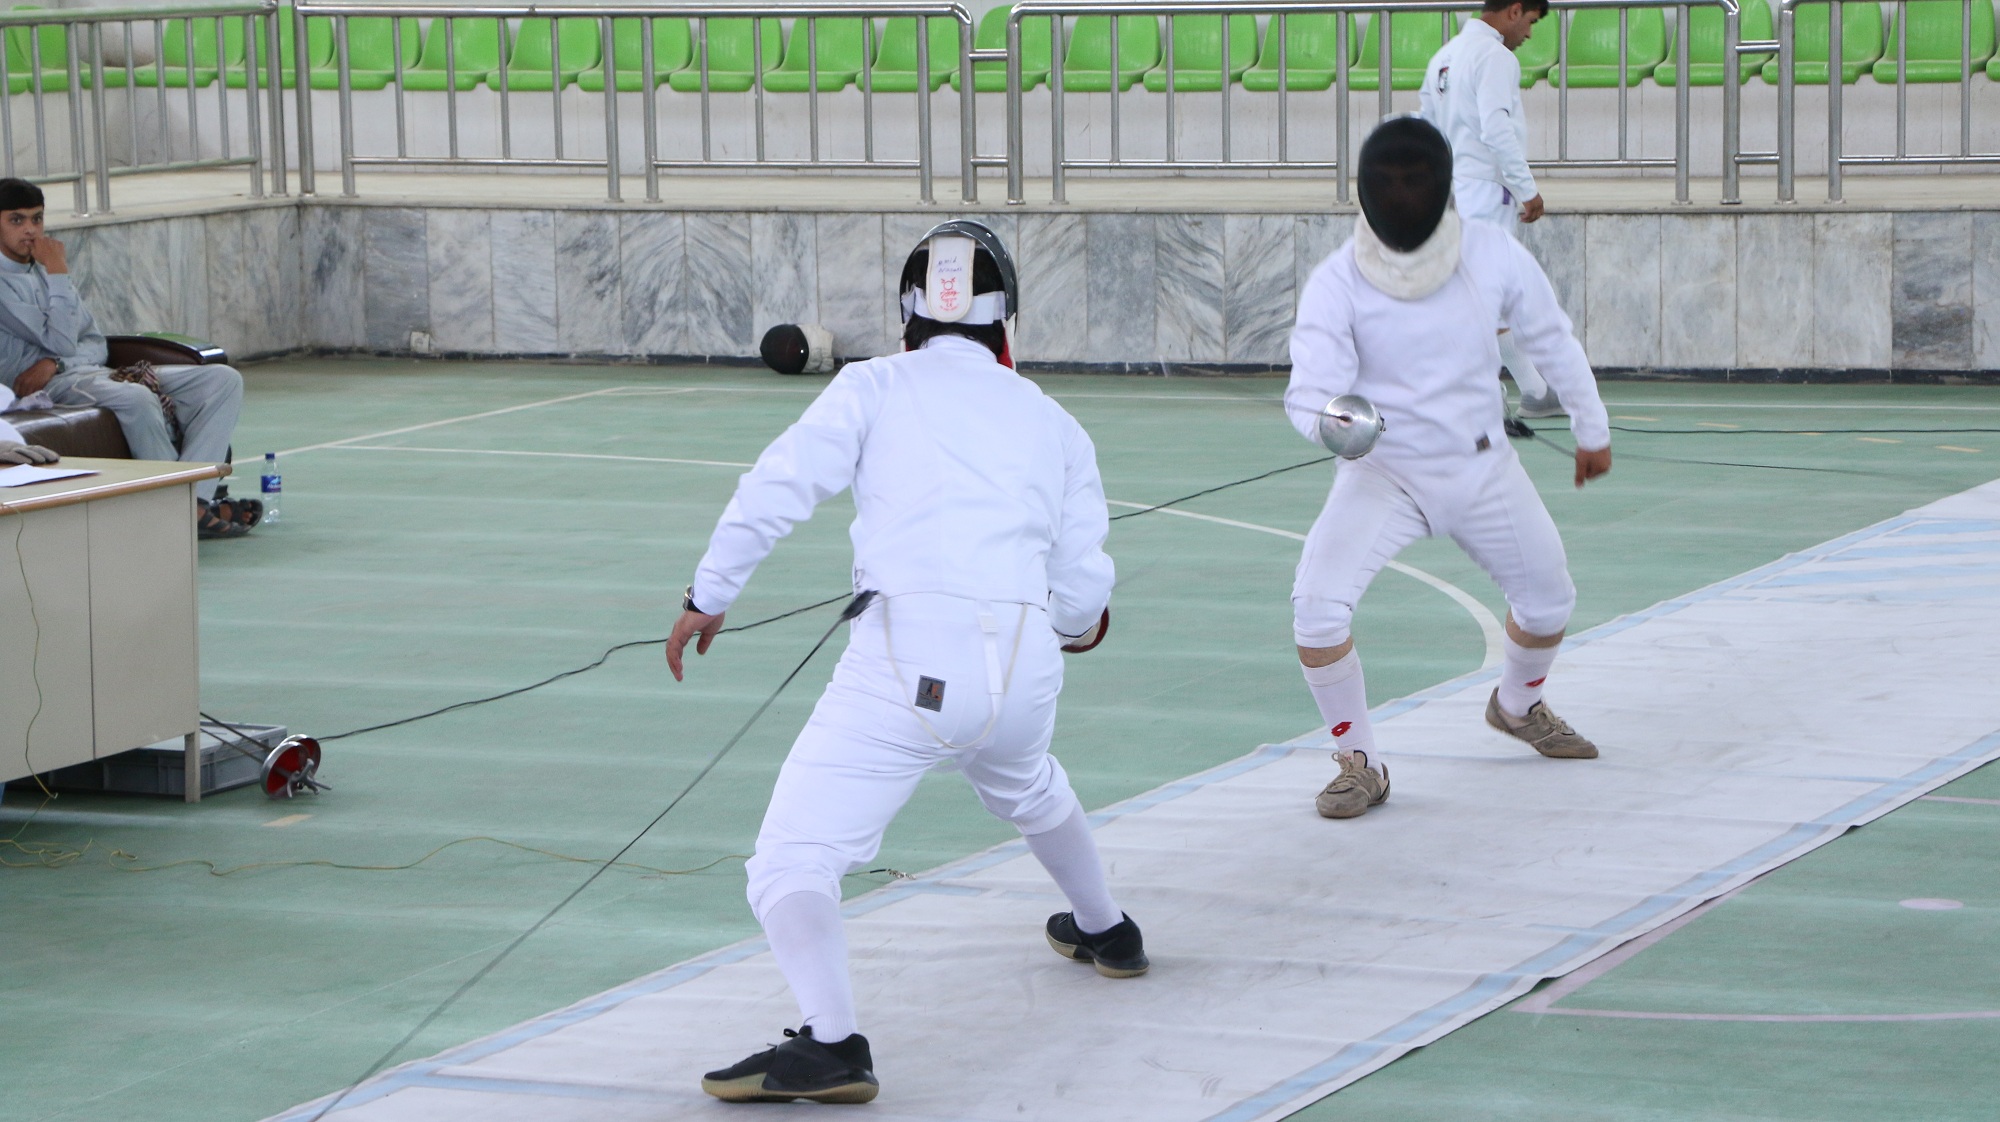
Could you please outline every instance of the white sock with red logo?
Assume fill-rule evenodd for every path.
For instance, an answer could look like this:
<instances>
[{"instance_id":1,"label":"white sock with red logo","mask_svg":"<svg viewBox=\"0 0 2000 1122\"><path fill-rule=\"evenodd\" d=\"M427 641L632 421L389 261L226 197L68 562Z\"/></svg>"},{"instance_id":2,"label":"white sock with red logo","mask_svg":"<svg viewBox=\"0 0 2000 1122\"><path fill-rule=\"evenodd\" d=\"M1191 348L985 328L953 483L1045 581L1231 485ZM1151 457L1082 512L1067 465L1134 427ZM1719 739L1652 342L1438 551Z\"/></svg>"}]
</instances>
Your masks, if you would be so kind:
<instances>
[{"instance_id":1,"label":"white sock with red logo","mask_svg":"<svg viewBox=\"0 0 2000 1122\"><path fill-rule=\"evenodd\" d=\"M1323 667L1302 667L1303 674L1321 714L1341 750L1362 750L1372 753L1374 749L1373 732L1367 709L1365 682L1358 653L1350 649L1349 654Z\"/></svg>"},{"instance_id":2,"label":"white sock with red logo","mask_svg":"<svg viewBox=\"0 0 2000 1122\"><path fill-rule=\"evenodd\" d=\"M1509 635L1503 637L1504 657L1501 677L1498 687L1499 706L1504 714L1518 721L1525 717L1530 708L1542 698L1544 683L1557 656L1560 645L1538 648L1522 646Z\"/></svg>"}]
</instances>

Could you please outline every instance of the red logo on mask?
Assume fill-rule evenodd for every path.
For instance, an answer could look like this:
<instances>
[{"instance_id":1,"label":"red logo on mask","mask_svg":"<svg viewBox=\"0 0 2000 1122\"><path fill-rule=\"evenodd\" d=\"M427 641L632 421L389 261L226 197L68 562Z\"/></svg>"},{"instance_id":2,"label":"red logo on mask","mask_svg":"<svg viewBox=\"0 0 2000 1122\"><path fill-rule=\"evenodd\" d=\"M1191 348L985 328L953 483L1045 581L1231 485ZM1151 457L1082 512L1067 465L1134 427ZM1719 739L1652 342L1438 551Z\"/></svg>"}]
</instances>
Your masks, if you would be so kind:
<instances>
[{"instance_id":1,"label":"red logo on mask","mask_svg":"<svg viewBox=\"0 0 2000 1122\"><path fill-rule=\"evenodd\" d=\"M1336 738L1346 735L1352 729L1352 723L1344 721L1332 727L1331 732Z\"/></svg>"}]
</instances>

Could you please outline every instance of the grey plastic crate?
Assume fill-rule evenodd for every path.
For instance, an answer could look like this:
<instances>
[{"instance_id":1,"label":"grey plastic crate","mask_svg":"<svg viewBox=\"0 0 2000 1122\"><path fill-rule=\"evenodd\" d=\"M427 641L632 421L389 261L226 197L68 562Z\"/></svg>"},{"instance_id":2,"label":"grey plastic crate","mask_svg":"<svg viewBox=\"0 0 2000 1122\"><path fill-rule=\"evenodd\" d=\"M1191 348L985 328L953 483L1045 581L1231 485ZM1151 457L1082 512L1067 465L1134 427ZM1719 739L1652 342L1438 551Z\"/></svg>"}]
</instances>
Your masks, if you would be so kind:
<instances>
[{"instance_id":1,"label":"grey plastic crate","mask_svg":"<svg viewBox=\"0 0 2000 1122\"><path fill-rule=\"evenodd\" d=\"M156 795L182 797L185 791L184 743L177 738L46 773L42 778L50 787L65 790ZM259 782L264 754L289 735L287 727L236 723L239 734L204 721L201 736L201 779L203 796ZM255 742L255 746L234 746L245 739Z\"/></svg>"}]
</instances>

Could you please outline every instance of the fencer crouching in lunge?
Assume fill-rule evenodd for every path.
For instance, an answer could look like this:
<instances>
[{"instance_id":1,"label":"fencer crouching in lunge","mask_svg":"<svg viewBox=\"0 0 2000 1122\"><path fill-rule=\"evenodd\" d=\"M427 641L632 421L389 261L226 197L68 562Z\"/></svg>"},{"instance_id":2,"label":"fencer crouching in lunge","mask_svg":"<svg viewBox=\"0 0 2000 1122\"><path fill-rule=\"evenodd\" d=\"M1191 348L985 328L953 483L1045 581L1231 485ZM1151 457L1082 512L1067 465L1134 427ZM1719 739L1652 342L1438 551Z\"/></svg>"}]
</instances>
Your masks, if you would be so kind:
<instances>
[{"instance_id":1,"label":"fencer crouching in lunge","mask_svg":"<svg viewBox=\"0 0 2000 1122\"><path fill-rule=\"evenodd\" d=\"M1358 161L1361 217L1352 238L1316 267L1305 286L1290 344L1293 369L1286 395L1287 414L1305 437L1352 456L1350 425L1325 417L1332 399L1352 393L1373 404L1386 426L1365 456L1340 463L1329 497L1307 537L1292 593L1297 647L1307 684L1335 740L1340 770L1315 801L1323 817L1352 818L1387 799L1389 769L1377 759L1361 664L1349 630L1355 607L1375 573L1407 545L1424 536L1449 536L1498 583L1509 606L1501 680L1486 706L1486 723L1552 757L1594 758L1597 748L1553 713L1540 697L1576 599L1562 542L1552 519L1503 433L1504 392L1492 375L1498 350L1492 324L1504 320L1570 408L1576 445L1576 486L1611 469L1608 420L1585 355L1538 264L1516 240L1486 223L1462 222L1450 206L1452 151L1435 126L1407 116L1383 122L1365 141Z\"/></svg>"},{"instance_id":2,"label":"fencer crouching in lunge","mask_svg":"<svg viewBox=\"0 0 2000 1122\"><path fill-rule=\"evenodd\" d=\"M858 1029L841 916L841 878L875 857L887 826L927 770L947 763L963 773L989 811L1017 826L1072 907L1049 918L1044 935L1057 952L1115 978L1147 970L1140 930L1114 903L1081 805L1049 749L1063 673L1061 650L1087 650L1105 635L1115 568L1103 549L1109 519L1092 443L1073 417L1010 367L1010 322L1019 305L1015 269L999 239L977 222L953 221L934 228L910 256L901 274L905 353L848 365L742 478L711 539L666 650L677 680L689 640L704 654L753 569L820 501L853 487L854 588L880 593L850 625L849 647L780 772L748 869L748 898L802 1013L803 1026L781 1044L704 1077L704 1090L729 1101L867 1102L878 1092L869 1045Z\"/></svg>"}]
</instances>

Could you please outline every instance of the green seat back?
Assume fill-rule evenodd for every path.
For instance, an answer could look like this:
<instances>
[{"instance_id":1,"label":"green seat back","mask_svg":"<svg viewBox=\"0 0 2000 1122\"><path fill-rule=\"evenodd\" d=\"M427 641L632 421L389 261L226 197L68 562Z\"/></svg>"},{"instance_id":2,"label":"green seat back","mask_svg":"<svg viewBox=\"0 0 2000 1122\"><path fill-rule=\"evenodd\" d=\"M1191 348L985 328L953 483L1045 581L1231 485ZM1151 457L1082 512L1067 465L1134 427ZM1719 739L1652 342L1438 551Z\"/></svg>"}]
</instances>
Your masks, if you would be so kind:
<instances>
[{"instance_id":1,"label":"green seat back","mask_svg":"<svg viewBox=\"0 0 2000 1122\"><path fill-rule=\"evenodd\" d=\"M659 75L666 75L690 65L694 59L693 36L687 19L675 17L658 17L653 20L653 43L655 72ZM638 74L643 62L642 26L639 18L626 17L613 20L614 63L620 74Z\"/></svg>"},{"instance_id":2,"label":"green seat back","mask_svg":"<svg viewBox=\"0 0 2000 1122\"><path fill-rule=\"evenodd\" d=\"M1719 65L1726 61L1725 50L1725 15L1719 6L1698 6L1690 9L1689 32L1689 55L1696 65L1710 64ZM1747 41L1775 39L1774 24L1770 9L1762 0L1749 0L1741 9L1739 37ZM1667 72L1662 81L1671 84L1677 53L1677 36L1668 36L1666 58ZM1746 73L1761 62L1762 55L1746 55L1743 69Z\"/></svg>"},{"instance_id":3,"label":"green seat back","mask_svg":"<svg viewBox=\"0 0 2000 1122\"><path fill-rule=\"evenodd\" d=\"M1029 90L1044 81L1053 65L1052 24L1048 17L1025 18L1021 25L1021 51L1023 87ZM975 33L975 48L981 50L1003 50L1007 47L1006 33L1011 7L1003 4L987 11L981 18ZM1005 89L1006 62L980 61L974 63L976 90L997 92ZM956 89L958 79L954 76L951 80Z\"/></svg>"},{"instance_id":4,"label":"green seat back","mask_svg":"<svg viewBox=\"0 0 2000 1122\"><path fill-rule=\"evenodd\" d=\"M453 69L460 76L490 73L505 64L508 38L501 20L494 18L467 18L451 20L449 37ZM412 69L443 74L447 68L447 37L443 33L448 24L444 16L433 19L424 37L422 54Z\"/></svg>"},{"instance_id":5,"label":"green seat back","mask_svg":"<svg viewBox=\"0 0 2000 1122\"><path fill-rule=\"evenodd\" d=\"M1603 8L1588 8L1577 11L1570 23L1567 42L1569 68L1602 67L1615 71L1619 60L1619 10ZM1629 75L1649 72L1666 57L1664 14L1659 8L1626 9L1626 57Z\"/></svg>"},{"instance_id":6,"label":"green seat back","mask_svg":"<svg viewBox=\"0 0 2000 1122\"><path fill-rule=\"evenodd\" d=\"M1111 16L1081 16L1072 23L1064 66L1066 72L1108 72L1112 66ZM1124 75L1135 76L1153 68L1161 59L1161 39L1157 19L1150 14L1119 17L1119 68Z\"/></svg>"},{"instance_id":7,"label":"green seat back","mask_svg":"<svg viewBox=\"0 0 2000 1122\"><path fill-rule=\"evenodd\" d=\"M1177 73L1183 70L1217 72L1223 69L1223 21L1219 14L1192 14L1169 18L1174 65ZM1229 26L1229 70L1238 73L1250 66L1257 56L1258 37L1255 16L1231 14Z\"/></svg>"},{"instance_id":8,"label":"green seat back","mask_svg":"<svg viewBox=\"0 0 2000 1122\"><path fill-rule=\"evenodd\" d=\"M700 50L701 22L706 24L708 67L710 73L752 73L754 61L750 22L749 18L734 17L711 19L697 23L695 43L689 68L698 70L702 62ZM783 46L783 28L777 19L760 20L759 36L762 41L762 63L767 71L776 67L781 59Z\"/></svg>"},{"instance_id":9,"label":"green seat back","mask_svg":"<svg viewBox=\"0 0 2000 1122\"><path fill-rule=\"evenodd\" d=\"M874 71L915 74L918 67L917 17L895 17L887 20L884 26L874 67ZM959 23L953 19L933 18L926 21L929 25L929 63L934 81L955 71L960 57Z\"/></svg>"},{"instance_id":10,"label":"green seat back","mask_svg":"<svg viewBox=\"0 0 2000 1122\"><path fill-rule=\"evenodd\" d=\"M552 19L531 17L521 20L508 64L509 72L530 72L546 74L552 70L552 52L559 34L561 55L559 70L572 74L598 65L601 60L601 41L598 20L586 17L562 17L559 30Z\"/></svg>"},{"instance_id":11,"label":"green seat back","mask_svg":"<svg viewBox=\"0 0 2000 1122\"><path fill-rule=\"evenodd\" d=\"M1514 53L1521 70L1521 89L1530 88L1553 68L1558 60L1559 35L1553 14L1536 23L1530 37L1518 47ZM1706 8L1697 10L1714 11L1718 9Z\"/></svg>"},{"instance_id":12,"label":"green seat back","mask_svg":"<svg viewBox=\"0 0 2000 1122\"><path fill-rule=\"evenodd\" d=\"M1442 17L1449 14L1430 10L1426 11L1399 11L1392 13L1390 24L1391 40L1391 66L1393 70L1425 70L1430 59L1442 46L1446 39ZM1379 35L1373 23L1377 15L1371 14L1361 26L1357 68L1373 71L1379 68Z\"/></svg>"},{"instance_id":13,"label":"green seat back","mask_svg":"<svg viewBox=\"0 0 2000 1122\"><path fill-rule=\"evenodd\" d=\"M332 66L337 56L332 21L326 17L307 20L308 63L315 70ZM279 41L278 57L281 70L286 75L294 75L296 70L296 24L292 5L282 5L273 17L277 20ZM246 55L260 69L266 64L263 41L253 43Z\"/></svg>"},{"instance_id":14,"label":"green seat back","mask_svg":"<svg viewBox=\"0 0 2000 1122\"><path fill-rule=\"evenodd\" d=\"M831 17L812 20L800 16L794 22L787 49L778 70L803 75L815 60L820 75L856 75L869 62L868 51L879 42L879 32L870 40L866 19L851 17Z\"/></svg>"},{"instance_id":15,"label":"green seat back","mask_svg":"<svg viewBox=\"0 0 2000 1122\"><path fill-rule=\"evenodd\" d=\"M190 59L196 69L212 69L219 66L215 18L192 19L193 53ZM188 48L188 19L165 20L162 60L167 69L185 69L190 63ZM243 58L243 41L241 17L224 17L223 57L229 64L240 64Z\"/></svg>"},{"instance_id":16,"label":"green seat back","mask_svg":"<svg viewBox=\"0 0 2000 1122\"><path fill-rule=\"evenodd\" d=\"M395 39L399 29L401 37L402 64L405 69L414 68L420 60L422 40L421 25L417 19L406 17L393 20L388 17L351 17L347 23L349 67L354 71L392 72L395 68ZM330 66L337 65L338 52L336 47L329 61ZM440 42L438 65L442 70L442 46ZM309 28L309 45L314 33Z\"/></svg>"},{"instance_id":17,"label":"green seat back","mask_svg":"<svg viewBox=\"0 0 2000 1122\"><path fill-rule=\"evenodd\" d=\"M1909 29L1904 54L1910 62L1949 62L1955 69L1961 58L1965 9L1959 0L1910 0L1893 18L1891 30L1884 44L1882 61L1889 71L1889 80L1893 82L1897 47L1897 37L1904 11L1908 13ZM1983 0L1973 0L1970 6L1971 23L1970 60L1976 65L1993 56L1995 49L1995 24L1993 6Z\"/></svg>"},{"instance_id":18,"label":"green seat back","mask_svg":"<svg viewBox=\"0 0 2000 1122\"><path fill-rule=\"evenodd\" d=\"M1843 4L1843 62L1850 64L1870 65L1882 56L1884 44L1881 9L1877 2ZM1794 62L1828 62L1830 41L1829 5L1824 3L1805 3L1794 11Z\"/></svg>"},{"instance_id":19,"label":"green seat back","mask_svg":"<svg viewBox=\"0 0 2000 1122\"><path fill-rule=\"evenodd\" d=\"M1338 69L1338 51L1337 16L1330 13L1291 14L1284 21L1285 62L1287 69L1333 71ZM1254 69L1274 71L1278 70L1280 38L1277 33L1278 17L1273 15ZM1359 46L1356 35L1350 25L1348 62L1352 63Z\"/></svg>"}]
</instances>

